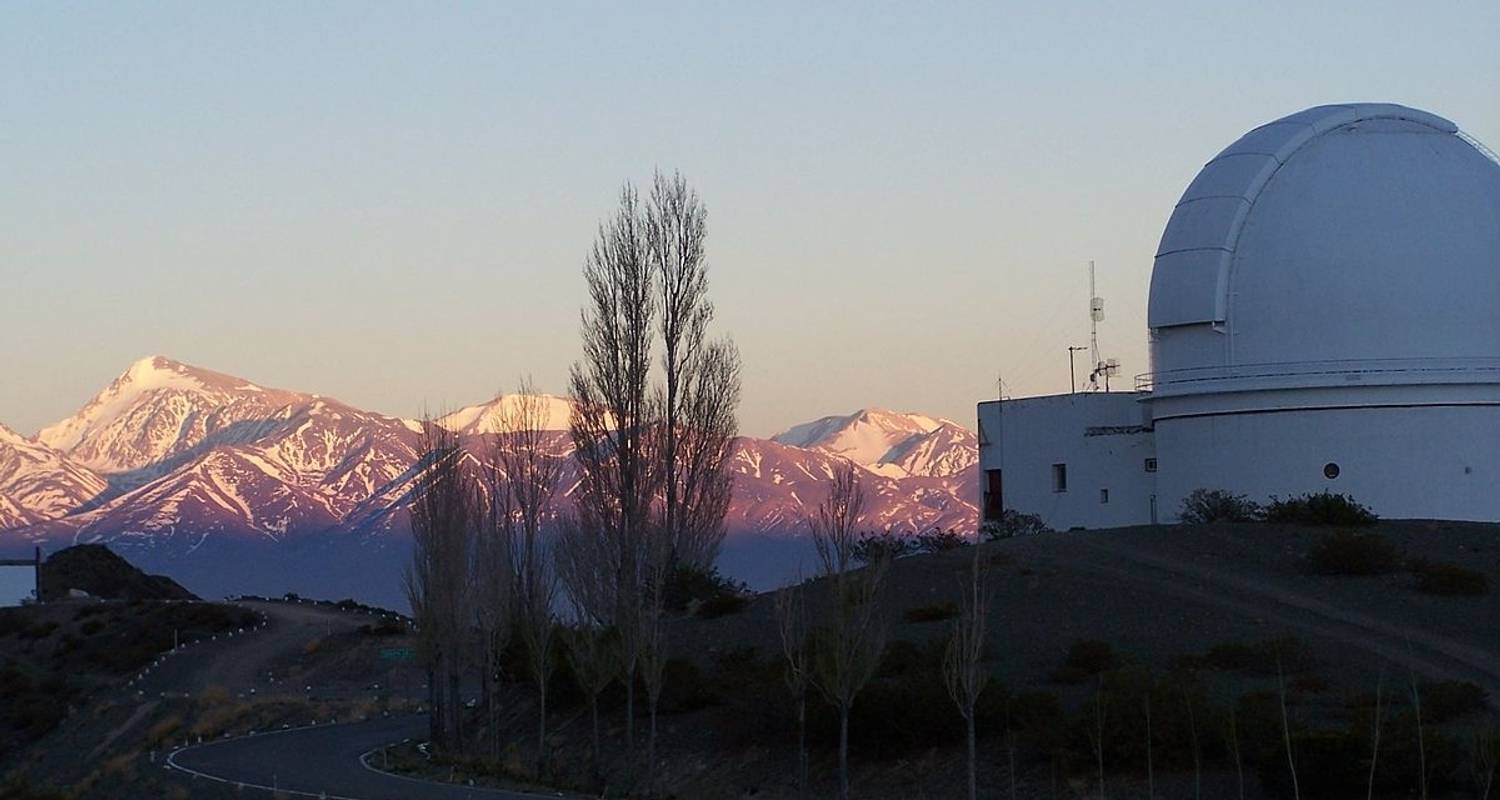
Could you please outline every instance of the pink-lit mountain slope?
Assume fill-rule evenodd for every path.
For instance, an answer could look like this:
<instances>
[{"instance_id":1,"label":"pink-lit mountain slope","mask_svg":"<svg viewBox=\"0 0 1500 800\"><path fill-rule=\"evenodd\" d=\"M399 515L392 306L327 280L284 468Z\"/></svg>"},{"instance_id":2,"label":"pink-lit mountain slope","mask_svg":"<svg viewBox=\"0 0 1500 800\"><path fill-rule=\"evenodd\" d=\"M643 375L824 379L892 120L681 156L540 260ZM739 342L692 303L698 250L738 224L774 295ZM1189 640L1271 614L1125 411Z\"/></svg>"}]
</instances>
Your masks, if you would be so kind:
<instances>
[{"instance_id":1,"label":"pink-lit mountain slope","mask_svg":"<svg viewBox=\"0 0 1500 800\"><path fill-rule=\"evenodd\" d=\"M242 559L245 546L292 547L300 542L346 542L368 550L406 541L405 501L418 474L419 423L361 410L319 395L270 388L158 356L137 361L73 416L43 430L33 439L0 428L0 544L112 542L181 559L228 551ZM974 434L941 419L871 409L795 427L773 440L740 438L733 460L737 486L726 524L732 534L800 534L806 517L822 497L835 464L847 459L864 467L867 527L973 529L977 517ZM485 453L508 399L503 397L446 415L438 422L457 431L474 454ZM570 407L566 398L548 397L547 404L555 451L570 456L573 445L566 431ZM562 482L564 500L577 484L577 467L570 460Z\"/></svg>"},{"instance_id":2,"label":"pink-lit mountain slope","mask_svg":"<svg viewBox=\"0 0 1500 800\"><path fill-rule=\"evenodd\" d=\"M830 416L794 427L772 438L778 443L849 459L875 473L892 478L957 476L972 468L977 461L977 439L974 433L950 421L917 414L893 412L881 409L865 409L846 416Z\"/></svg>"}]
</instances>

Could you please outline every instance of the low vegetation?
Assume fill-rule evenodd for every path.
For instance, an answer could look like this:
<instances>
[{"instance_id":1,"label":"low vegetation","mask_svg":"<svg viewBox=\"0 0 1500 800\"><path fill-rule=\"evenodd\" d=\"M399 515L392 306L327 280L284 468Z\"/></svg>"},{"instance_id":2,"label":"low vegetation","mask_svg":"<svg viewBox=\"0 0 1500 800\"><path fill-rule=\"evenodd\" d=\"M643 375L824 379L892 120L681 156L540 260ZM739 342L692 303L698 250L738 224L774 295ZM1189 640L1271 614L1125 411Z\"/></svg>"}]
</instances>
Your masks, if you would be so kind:
<instances>
[{"instance_id":1,"label":"low vegetation","mask_svg":"<svg viewBox=\"0 0 1500 800\"><path fill-rule=\"evenodd\" d=\"M1055 682L1065 684L1078 684L1116 667L1119 661L1111 645L1107 642L1092 640L1080 640L1072 645L1062 666L1051 674L1051 679Z\"/></svg>"},{"instance_id":2,"label":"low vegetation","mask_svg":"<svg viewBox=\"0 0 1500 800\"><path fill-rule=\"evenodd\" d=\"M1396 570L1400 562L1400 555L1396 547L1385 537L1378 533L1342 530L1323 536L1308 554L1313 568L1318 574L1335 575L1363 576L1385 574Z\"/></svg>"},{"instance_id":3,"label":"low vegetation","mask_svg":"<svg viewBox=\"0 0 1500 800\"><path fill-rule=\"evenodd\" d=\"M1477 596L1486 594L1488 590L1488 579L1484 573L1454 564L1438 562L1416 561L1411 566L1411 570L1417 578L1417 590L1428 594L1454 596Z\"/></svg>"},{"instance_id":4,"label":"low vegetation","mask_svg":"<svg viewBox=\"0 0 1500 800\"><path fill-rule=\"evenodd\" d=\"M1370 509L1346 495L1325 491L1283 499L1273 497L1263 511L1263 520L1273 523L1349 527L1367 527L1375 523L1378 518Z\"/></svg>"},{"instance_id":5,"label":"low vegetation","mask_svg":"<svg viewBox=\"0 0 1500 800\"><path fill-rule=\"evenodd\" d=\"M1200 488L1192 491L1184 498L1180 512L1181 521L1186 524L1236 523L1251 522L1260 518L1261 510L1258 504L1244 496L1223 490Z\"/></svg>"},{"instance_id":6,"label":"low vegetation","mask_svg":"<svg viewBox=\"0 0 1500 800\"><path fill-rule=\"evenodd\" d=\"M1051 532L1039 515L1022 513L1014 510L1005 509L999 521L991 520L984 523L979 533L986 542Z\"/></svg>"}]
</instances>

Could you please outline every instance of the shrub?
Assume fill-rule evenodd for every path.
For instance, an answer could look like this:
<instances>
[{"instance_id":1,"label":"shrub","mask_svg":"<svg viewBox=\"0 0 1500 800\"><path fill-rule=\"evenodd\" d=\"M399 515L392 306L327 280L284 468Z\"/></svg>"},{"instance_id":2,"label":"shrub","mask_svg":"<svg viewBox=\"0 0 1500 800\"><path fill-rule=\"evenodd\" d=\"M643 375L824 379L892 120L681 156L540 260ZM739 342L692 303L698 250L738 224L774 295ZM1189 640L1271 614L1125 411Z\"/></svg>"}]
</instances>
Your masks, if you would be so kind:
<instances>
[{"instance_id":1,"label":"shrub","mask_svg":"<svg viewBox=\"0 0 1500 800\"><path fill-rule=\"evenodd\" d=\"M1373 524L1378 518L1372 511L1349 496L1324 491L1281 500L1274 496L1264 512L1264 519L1269 522L1278 523L1351 527L1366 527Z\"/></svg>"},{"instance_id":2,"label":"shrub","mask_svg":"<svg viewBox=\"0 0 1500 800\"><path fill-rule=\"evenodd\" d=\"M1116 657L1110 644L1106 642L1093 640L1080 640L1073 644L1063 665L1050 676L1052 680L1059 683L1070 684L1081 683L1089 678L1112 669L1116 666Z\"/></svg>"},{"instance_id":3,"label":"shrub","mask_svg":"<svg viewBox=\"0 0 1500 800\"><path fill-rule=\"evenodd\" d=\"M697 614L700 618L711 619L739 613L748 606L750 600L747 596L739 594L723 594L705 600L698 606Z\"/></svg>"},{"instance_id":4,"label":"shrub","mask_svg":"<svg viewBox=\"0 0 1500 800\"><path fill-rule=\"evenodd\" d=\"M360 626L359 630L362 635L371 636L398 636L407 632L406 626L401 621L393 619L382 619L378 622L373 624L364 624Z\"/></svg>"},{"instance_id":5,"label":"shrub","mask_svg":"<svg viewBox=\"0 0 1500 800\"><path fill-rule=\"evenodd\" d=\"M1183 499L1180 515L1181 521L1186 524L1206 524L1222 522L1250 522L1259 518L1261 511L1259 505L1245 496L1232 493L1224 490L1200 488L1192 491Z\"/></svg>"},{"instance_id":6,"label":"shrub","mask_svg":"<svg viewBox=\"0 0 1500 800\"><path fill-rule=\"evenodd\" d=\"M1445 681L1421 686L1421 699L1423 723L1442 724L1470 713L1482 711L1487 707L1488 694L1483 688L1473 683L1461 681Z\"/></svg>"},{"instance_id":7,"label":"shrub","mask_svg":"<svg viewBox=\"0 0 1500 800\"><path fill-rule=\"evenodd\" d=\"M1309 555L1315 570L1320 574L1331 575L1373 575L1386 573L1395 569L1399 560L1396 548L1384 537L1375 533L1363 533L1352 531L1338 531L1324 537L1312 550Z\"/></svg>"},{"instance_id":8,"label":"shrub","mask_svg":"<svg viewBox=\"0 0 1500 800\"><path fill-rule=\"evenodd\" d=\"M669 658L663 665L663 679L660 709L663 713L683 713L704 708L719 703L719 698L713 688L693 662L678 658Z\"/></svg>"},{"instance_id":9,"label":"shrub","mask_svg":"<svg viewBox=\"0 0 1500 800\"><path fill-rule=\"evenodd\" d=\"M1426 593L1440 595L1465 596L1476 596L1485 594L1488 588L1486 575L1478 571L1452 564L1436 562L1419 562L1412 567L1418 579L1418 590Z\"/></svg>"},{"instance_id":10,"label":"shrub","mask_svg":"<svg viewBox=\"0 0 1500 800\"><path fill-rule=\"evenodd\" d=\"M1213 646L1201 660L1201 666L1210 669L1224 671L1245 671L1275 676L1279 667L1283 673L1293 673L1306 671L1312 667L1312 658L1304 643L1295 637L1287 636L1248 643L1224 643Z\"/></svg>"},{"instance_id":11,"label":"shrub","mask_svg":"<svg viewBox=\"0 0 1500 800\"><path fill-rule=\"evenodd\" d=\"M917 535L914 547L917 552L926 553L933 553L948 552L964 547L969 544L968 538L952 530L945 530L935 529L928 532Z\"/></svg>"},{"instance_id":12,"label":"shrub","mask_svg":"<svg viewBox=\"0 0 1500 800\"><path fill-rule=\"evenodd\" d=\"M989 541L1033 535L1050 532L1050 530L1038 515L1022 513L1008 509L1002 512L1001 520L985 522L981 530L981 535L985 541Z\"/></svg>"},{"instance_id":13,"label":"shrub","mask_svg":"<svg viewBox=\"0 0 1500 800\"><path fill-rule=\"evenodd\" d=\"M853 553L855 560L866 564L885 559L894 560L911 554L916 551L916 543L913 538L887 531L880 533L868 533L861 536L854 546Z\"/></svg>"},{"instance_id":14,"label":"shrub","mask_svg":"<svg viewBox=\"0 0 1500 800\"><path fill-rule=\"evenodd\" d=\"M951 601L947 601L939 603L910 608L905 611L903 617L907 623L920 623L947 620L958 616L959 610L957 604Z\"/></svg>"},{"instance_id":15,"label":"shrub","mask_svg":"<svg viewBox=\"0 0 1500 800\"><path fill-rule=\"evenodd\" d=\"M731 608L738 610L743 604L736 604L732 598L745 598L751 593L746 584L724 576L714 567L704 570L687 567L678 567L667 579L664 591L663 604L668 610L682 612L694 606L717 602L720 610Z\"/></svg>"}]
</instances>

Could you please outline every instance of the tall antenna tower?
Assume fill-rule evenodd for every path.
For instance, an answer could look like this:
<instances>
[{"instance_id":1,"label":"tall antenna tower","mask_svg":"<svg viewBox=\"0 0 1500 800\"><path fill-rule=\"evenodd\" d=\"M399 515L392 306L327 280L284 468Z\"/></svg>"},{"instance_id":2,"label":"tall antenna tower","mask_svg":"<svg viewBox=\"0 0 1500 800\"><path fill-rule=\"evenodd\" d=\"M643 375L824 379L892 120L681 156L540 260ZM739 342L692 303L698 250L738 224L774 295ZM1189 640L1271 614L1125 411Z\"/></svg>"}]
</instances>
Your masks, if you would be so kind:
<instances>
[{"instance_id":1,"label":"tall antenna tower","mask_svg":"<svg viewBox=\"0 0 1500 800\"><path fill-rule=\"evenodd\" d=\"M1119 366L1118 360L1113 358L1105 359L1101 357L1098 338L1098 323L1104 320L1104 309L1103 298L1097 295L1095 276L1095 263L1091 260L1089 264L1091 333L1090 334L1090 352L1094 367L1089 376L1090 391L1098 391L1100 387L1100 379L1102 378L1104 391L1109 391L1109 379L1118 374Z\"/></svg>"}]
</instances>

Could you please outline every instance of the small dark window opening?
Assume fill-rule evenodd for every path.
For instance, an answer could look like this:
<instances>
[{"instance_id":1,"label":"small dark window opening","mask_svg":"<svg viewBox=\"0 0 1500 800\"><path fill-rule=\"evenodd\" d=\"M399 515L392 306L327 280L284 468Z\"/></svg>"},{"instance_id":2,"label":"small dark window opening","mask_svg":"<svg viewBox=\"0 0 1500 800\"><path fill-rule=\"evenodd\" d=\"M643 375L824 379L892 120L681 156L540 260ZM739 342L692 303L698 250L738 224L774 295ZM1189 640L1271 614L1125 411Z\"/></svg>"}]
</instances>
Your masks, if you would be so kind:
<instances>
[{"instance_id":1,"label":"small dark window opening","mask_svg":"<svg viewBox=\"0 0 1500 800\"><path fill-rule=\"evenodd\" d=\"M1109 491L1106 487L1100 490L1100 504L1109 504Z\"/></svg>"},{"instance_id":2,"label":"small dark window opening","mask_svg":"<svg viewBox=\"0 0 1500 800\"><path fill-rule=\"evenodd\" d=\"M1062 493L1067 491L1067 465L1060 463L1052 465L1052 475L1053 491L1056 493Z\"/></svg>"},{"instance_id":3,"label":"small dark window opening","mask_svg":"<svg viewBox=\"0 0 1500 800\"><path fill-rule=\"evenodd\" d=\"M1323 466L1323 473L1325 477L1330 480L1338 478L1341 471L1339 466L1337 463L1329 462Z\"/></svg>"},{"instance_id":4,"label":"small dark window opening","mask_svg":"<svg viewBox=\"0 0 1500 800\"><path fill-rule=\"evenodd\" d=\"M1144 459L1144 470L1147 472L1157 472L1157 459L1153 457Z\"/></svg>"},{"instance_id":5,"label":"small dark window opening","mask_svg":"<svg viewBox=\"0 0 1500 800\"><path fill-rule=\"evenodd\" d=\"M984 499L984 513L986 521L1000 521L1003 516L1003 486L1001 469L985 470L986 478L986 489Z\"/></svg>"}]
</instances>

